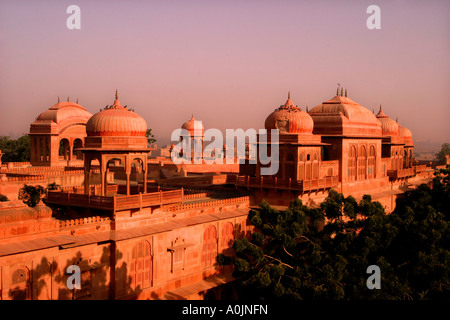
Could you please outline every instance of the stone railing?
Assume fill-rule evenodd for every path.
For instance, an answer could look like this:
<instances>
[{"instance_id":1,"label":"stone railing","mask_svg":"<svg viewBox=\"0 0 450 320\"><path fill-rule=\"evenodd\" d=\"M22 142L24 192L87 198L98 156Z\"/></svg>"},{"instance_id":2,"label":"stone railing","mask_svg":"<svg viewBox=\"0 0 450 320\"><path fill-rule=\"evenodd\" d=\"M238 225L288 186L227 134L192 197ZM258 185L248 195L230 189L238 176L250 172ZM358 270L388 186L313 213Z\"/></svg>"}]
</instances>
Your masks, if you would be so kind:
<instances>
[{"instance_id":1,"label":"stone railing","mask_svg":"<svg viewBox=\"0 0 450 320\"><path fill-rule=\"evenodd\" d=\"M173 206L164 206L165 211L174 211L187 210L201 208L219 206L234 204L243 203L249 203L249 196L244 196L242 197L230 198L218 200L206 201L192 203Z\"/></svg>"},{"instance_id":2,"label":"stone railing","mask_svg":"<svg viewBox=\"0 0 450 320\"><path fill-rule=\"evenodd\" d=\"M387 176L389 176L390 180L392 180L410 177L415 176L416 172L414 167L410 168L394 170L387 170Z\"/></svg>"},{"instance_id":3,"label":"stone railing","mask_svg":"<svg viewBox=\"0 0 450 320\"><path fill-rule=\"evenodd\" d=\"M114 210L114 211L155 206L173 203L181 203L184 198L183 188L178 190L164 191L125 196L104 196L88 195L75 193L56 191L47 191L47 204L93 208L103 210Z\"/></svg>"},{"instance_id":4,"label":"stone railing","mask_svg":"<svg viewBox=\"0 0 450 320\"><path fill-rule=\"evenodd\" d=\"M78 226L94 223L107 222L111 221L108 217L92 216L91 217L79 218L78 219L62 220L59 221L60 228Z\"/></svg>"}]
</instances>

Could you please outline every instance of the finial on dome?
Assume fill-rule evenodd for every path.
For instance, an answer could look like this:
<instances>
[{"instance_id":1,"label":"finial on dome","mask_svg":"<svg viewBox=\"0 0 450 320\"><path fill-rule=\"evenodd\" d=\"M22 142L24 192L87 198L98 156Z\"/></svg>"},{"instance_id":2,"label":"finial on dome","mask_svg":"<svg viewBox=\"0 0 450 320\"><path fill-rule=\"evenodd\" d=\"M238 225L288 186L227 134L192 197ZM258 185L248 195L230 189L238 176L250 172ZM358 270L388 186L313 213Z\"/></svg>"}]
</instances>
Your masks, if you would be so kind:
<instances>
[{"instance_id":1,"label":"finial on dome","mask_svg":"<svg viewBox=\"0 0 450 320\"><path fill-rule=\"evenodd\" d=\"M60 97L58 95L58 103L60 103Z\"/></svg>"},{"instance_id":2,"label":"finial on dome","mask_svg":"<svg viewBox=\"0 0 450 320\"><path fill-rule=\"evenodd\" d=\"M343 87L341 87L341 92L340 96L343 96Z\"/></svg>"},{"instance_id":3,"label":"finial on dome","mask_svg":"<svg viewBox=\"0 0 450 320\"><path fill-rule=\"evenodd\" d=\"M118 91L116 88L115 99L116 100L118 100Z\"/></svg>"},{"instance_id":4,"label":"finial on dome","mask_svg":"<svg viewBox=\"0 0 450 320\"><path fill-rule=\"evenodd\" d=\"M307 109L309 109L307 104L306 108L306 112L310 111Z\"/></svg>"},{"instance_id":5,"label":"finial on dome","mask_svg":"<svg viewBox=\"0 0 450 320\"><path fill-rule=\"evenodd\" d=\"M382 105L380 103L380 110L379 110L381 113L382 109Z\"/></svg>"},{"instance_id":6,"label":"finial on dome","mask_svg":"<svg viewBox=\"0 0 450 320\"><path fill-rule=\"evenodd\" d=\"M345 97L347 97L347 89L345 89Z\"/></svg>"},{"instance_id":7,"label":"finial on dome","mask_svg":"<svg viewBox=\"0 0 450 320\"><path fill-rule=\"evenodd\" d=\"M288 100L290 100L290 91L288 91Z\"/></svg>"},{"instance_id":8,"label":"finial on dome","mask_svg":"<svg viewBox=\"0 0 450 320\"><path fill-rule=\"evenodd\" d=\"M77 97L76 104L78 104L78 99Z\"/></svg>"},{"instance_id":9,"label":"finial on dome","mask_svg":"<svg viewBox=\"0 0 450 320\"><path fill-rule=\"evenodd\" d=\"M398 125L398 115L396 118L396 122Z\"/></svg>"},{"instance_id":10,"label":"finial on dome","mask_svg":"<svg viewBox=\"0 0 450 320\"><path fill-rule=\"evenodd\" d=\"M69 95L67 98L67 102L69 102Z\"/></svg>"}]
</instances>

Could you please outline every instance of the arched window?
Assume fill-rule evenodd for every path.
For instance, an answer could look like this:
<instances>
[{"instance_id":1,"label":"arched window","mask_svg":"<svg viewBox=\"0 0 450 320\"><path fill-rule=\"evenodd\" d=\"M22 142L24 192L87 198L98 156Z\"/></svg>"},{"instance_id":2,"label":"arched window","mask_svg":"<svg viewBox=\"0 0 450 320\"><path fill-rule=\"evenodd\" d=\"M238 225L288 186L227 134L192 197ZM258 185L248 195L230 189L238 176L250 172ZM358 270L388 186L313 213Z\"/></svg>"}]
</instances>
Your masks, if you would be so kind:
<instances>
[{"instance_id":1,"label":"arched window","mask_svg":"<svg viewBox=\"0 0 450 320\"><path fill-rule=\"evenodd\" d=\"M134 247L132 251L132 258L130 263L130 267L131 287L133 290L146 288L152 286L153 272L153 257L151 251L151 246L148 241L142 240L137 243Z\"/></svg>"},{"instance_id":2,"label":"arched window","mask_svg":"<svg viewBox=\"0 0 450 320\"><path fill-rule=\"evenodd\" d=\"M74 140L73 151L73 155L74 155L76 159L83 159L83 153L80 151L75 149L81 148L83 147L83 143L81 139L80 140L79 138Z\"/></svg>"},{"instance_id":3,"label":"arched window","mask_svg":"<svg viewBox=\"0 0 450 320\"><path fill-rule=\"evenodd\" d=\"M12 275L11 288L9 294L12 300L26 300L30 299L30 277L28 268L24 266L21 266L14 271Z\"/></svg>"},{"instance_id":4,"label":"arched window","mask_svg":"<svg viewBox=\"0 0 450 320\"><path fill-rule=\"evenodd\" d=\"M349 181L353 181L356 180L356 148L354 145L350 147L350 149L348 161L348 177Z\"/></svg>"},{"instance_id":5,"label":"arched window","mask_svg":"<svg viewBox=\"0 0 450 320\"><path fill-rule=\"evenodd\" d=\"M203 266L206 268L212 266L213 266L216 261L217 253L217 237L216 228L213 226L208 226L205 230L203 236L203 241L202 260Z\"/></svg>"},{"instance_id":6,"label":"arched window","mask_svg":"<svg viewBox=\"0 0 450 320\"><path fill-rule=\"evenodd\" d=\"M368 178L370 179L375 177L376 167L376 166L375 147L372 145L369 150L368 165Z\"/></svg>"},{"instance_id":7,"label":"arched window","mask_svg":"<svg viewBox=\"0 0 450 320\"><path fill-rule=\"evenodd\" d=\"M234 252L233 248L234 236L234 232L233 223L229 222L222 226L222 233L221 242L222 254L223 254L227 256L233 256Z\"/></svg>"},{"instance_id":8,"label":"arched window","mask_svg":"<svg viewBox=\"0 0 450 320\"><path fill-rule=\"evenodd\" d=\"M313 179L319 179L319 162L318 164L319 157L317 152L314 153L313 162L313 173L312 175Z\"/></svg>"},{"instance_id":9,"label":"arched window","mask_svg":"<svg viewBox=\"0 0 450 320\"><path fill-rule=\"evenodd\" d=\"M367 159L367 155L365 146L361 146L358 159L358 180L361 180L366 179Z\"/></svg>"},{"instance_id":10,"label":"arched window","mask_svg":"<svg viewBox=\"0 0 450 320\"><path fill-rule=\"evenodd\" d=\"M63 160L69 160L70 149L70 145L68 139L64 138L60 140L59 153L60 159Z\"/></svg>"}]
</instances>

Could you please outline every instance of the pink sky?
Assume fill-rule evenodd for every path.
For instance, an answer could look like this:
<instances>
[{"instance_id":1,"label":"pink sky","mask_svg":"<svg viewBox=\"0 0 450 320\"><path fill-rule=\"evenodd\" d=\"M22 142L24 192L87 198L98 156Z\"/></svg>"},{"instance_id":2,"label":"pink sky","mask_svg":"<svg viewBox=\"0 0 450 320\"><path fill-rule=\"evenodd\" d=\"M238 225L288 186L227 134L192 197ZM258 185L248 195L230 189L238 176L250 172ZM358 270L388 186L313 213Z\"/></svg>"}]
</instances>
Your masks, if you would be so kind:
<instances>
[{"instance_id":1,"label":"pink sky","mask_svg":"<svg viewBox=\"0 0 450 320\"><path fill-rule=\"evenodd\" d=\"M349 97L376 113L381 103L386 114L411 130L415 142L425 141L448 142L450 138L450 110L450 4L449 0L421 1L408 0L372 1L214 1L91 1L10 1L0 2L0 135L19 136L28 132L30 123L41 113L57 102L57 98L76 100L90 112L95 113L114 101L114 92L118 89L121 103L132 108L146 120L159 142L168 143L172 131L190 118L192 114L208 128L263 128L265 117L284 102L290 89L293 102L303 108L307 105L311 108L333 97L338 83L347 88ZM381 7L381 30L368 30L366 8L373 3ZM81 30L68 30L66 7L76 3L81 9Z\"/></svg>"}]
</instances>

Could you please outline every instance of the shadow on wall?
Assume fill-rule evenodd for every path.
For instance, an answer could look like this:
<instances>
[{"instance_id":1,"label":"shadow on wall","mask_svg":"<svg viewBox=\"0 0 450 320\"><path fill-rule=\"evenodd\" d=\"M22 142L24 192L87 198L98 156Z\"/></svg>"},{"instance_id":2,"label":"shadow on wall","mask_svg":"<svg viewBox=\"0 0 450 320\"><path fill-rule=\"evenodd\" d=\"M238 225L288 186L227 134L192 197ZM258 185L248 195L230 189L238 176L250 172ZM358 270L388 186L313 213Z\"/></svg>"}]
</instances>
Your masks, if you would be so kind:
<instances>
[{"instance_id":1,"label":"shadow on wall","mask_svg":"<svg viewBox=\"0 0 450 320\"><path fill-rule=\"evenodd\" d=\"M121 266L114 269L109 267L117 260L122 259L122 253L117 250L115 252L115 257L111 257L110 250L113 246L107 246L103 248L103 252L99 261L93 261L88 257L84 257L82 253L78 251L75 256L67 260L64 266L59 266L54 260L50 260L46 257L42 257L40 263L30 270L26 266L21 266L12 272L12 284L7 296L12 300L104 300L116 298L116 286L122 286L118 289L121 297L127 297L130 299L137 298L142 290L139 285L132 289L132 278L128 273L127 264L123 261ZM72 274L65 272L70 265L75 265L79 267L81 272L80 276L81 284L81 289L69 289L67 285L67 281ZM110 279L116 279L116 281L110 281ZM123 280L117 281L118 278Z\"/></svg>"}]
</instances>

